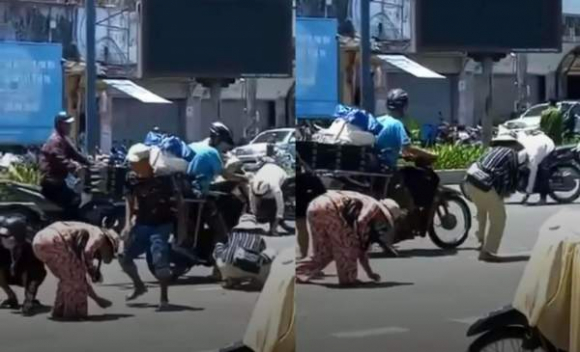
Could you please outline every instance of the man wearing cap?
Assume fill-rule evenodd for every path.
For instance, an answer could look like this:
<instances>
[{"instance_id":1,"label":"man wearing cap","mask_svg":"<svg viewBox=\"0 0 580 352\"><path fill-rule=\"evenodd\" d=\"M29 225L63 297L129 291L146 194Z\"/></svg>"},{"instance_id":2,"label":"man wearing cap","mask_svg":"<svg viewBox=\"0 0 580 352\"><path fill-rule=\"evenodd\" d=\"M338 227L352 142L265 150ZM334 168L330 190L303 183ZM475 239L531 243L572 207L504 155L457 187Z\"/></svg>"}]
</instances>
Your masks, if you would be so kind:
<instances>
[{"instance_id":1,"label":"man wearing cap","mask_svg":"<svg viewBox=\"0 0 580 352\"><path fill-rule=\"evenodd\" d=\"M24 219L15 217L15 218L0 219L0 286L6 294L8 298L0 304L0 308L19 309L19 303L16 293L10 288L10 285L20 286L24 287L25 295L23 304L21 308L23 315L28 316L34 314L34 308L41 304L36 300L36 295L39 287L43 282L47 274L44 265L34 254L32 246L26 239L27 229Z\"/></svg>"},{"instance_id":2,"label":"man wearing cap","mask_svg":"<svg viewBox=\"0 0 580 352\"><path fill-rule=\"evenodd\" d=\"M272 235L276 235L279 224L284 218L285 203L282 188L284 182L288 179L288 175L286 171L271 160L267 160L266 164L260 168L251 181L250 188L250 205L252 213L257 217L259 221L266 221L270 223L270 231Z\"/></svg>"},{"instance_id":3,"label":"man wearing cap","mask_svg":"<svg viewBox=\"0 0 580 352\"><path fill-rule=\"evenodd\" d=\"M477 217L479 226L476 236L481 244L480 261L495 261L499 259L498 252L504 232L506 223L506 211L504 199L516 192L520 168L527 160L527 154L515 136L509 135L501 135L494 139L491 144L492 148L486 152L483 156L468 169L464 183L464 188L467 195L477 208ZM487 225L489 219L489 229Z\"/></svg>"},{"instance_id":4,"label":"man wearing cap","mask_svg":"<svg viewBox=\"0 0 580 352\"><path fill-rule=\"evenodd\" d=\"M274 253L266 249L266 243L262 237L265 233L264 229L259 225L254 215L247 214L241 217L239 224L234 229L227 243L218 242L214 251L214 256L217 266L221 273L224 284L224 288L232 288L247 281L258 286L262 286L267 279L271 262L274 258Z\"/></svg>"},{"instance_id":5,"label":"man wearing cap","mask_svg":"<svg viewBox=\"0 0 580 352\"><path fill-rule=\"evenodd\" d=\"M82 165L89 165L88 159L79 152L73 145L68 136L71 130L71 125L75 119L64 111L55 116L55 130L41 149L40 160L41 181L42 193L47 199L55 203L63 208L65 212L65 217L69 220L73 220L76 216L81 200L79 195L67 186L65 181L69 174L74 173L80 169Z\"/></svg>"}]
</instances>

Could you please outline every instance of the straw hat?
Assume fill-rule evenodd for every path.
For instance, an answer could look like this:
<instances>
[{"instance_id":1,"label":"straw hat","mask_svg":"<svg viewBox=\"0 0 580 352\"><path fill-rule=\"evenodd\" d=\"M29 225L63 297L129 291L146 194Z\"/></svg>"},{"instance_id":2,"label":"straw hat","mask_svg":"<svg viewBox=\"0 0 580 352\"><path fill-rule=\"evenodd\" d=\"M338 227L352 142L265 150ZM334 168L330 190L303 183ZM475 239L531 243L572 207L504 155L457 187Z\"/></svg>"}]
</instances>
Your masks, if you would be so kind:
<instances>
[{"instance_id":1,"label":"straw hat","mask_svg":"<svg viewBox=\"0 0 580 352\"><path fill-rule=\"evenodd\" d=\"M107 229L103 228L103 233L111 245L113 249L113 253L117 253L119 248L120 242L120 237L115 230L111 229Z\"/></svg>"},{"instance_id":2,"label":"straw hat","mask_svg":"<svg viewBox=\"0 0 580 352\"><path fill-rule=\"evenodd\" d=\"M387 198L379 201L378 204L381 210L385 216L391 224L392 226L394 223L394 221L401 217L402 213L402 211L399 205L396 201Z\"/></svg>"},{"instance_id":3,"label":"straw hat","mask_svg":"<svg viewBox=\"0 0 580 352\"><path fill-rule=\"evenodd\" d=\"M271 188L269 184L267 182L261 181L257 181L259 182L254 182L252 185L252 191L256 196L261 197L262 197L271 192Z\"/></svg>"}]
</instances>

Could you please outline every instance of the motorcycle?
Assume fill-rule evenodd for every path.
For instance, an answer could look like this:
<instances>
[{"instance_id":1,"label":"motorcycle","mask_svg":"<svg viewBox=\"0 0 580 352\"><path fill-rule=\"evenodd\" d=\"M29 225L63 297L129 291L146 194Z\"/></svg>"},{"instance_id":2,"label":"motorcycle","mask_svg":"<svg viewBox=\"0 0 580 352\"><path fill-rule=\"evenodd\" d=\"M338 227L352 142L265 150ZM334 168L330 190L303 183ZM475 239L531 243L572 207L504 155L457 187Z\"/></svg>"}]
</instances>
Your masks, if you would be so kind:
<instances>
[{"instance_id":1,"label":"motorcycle","mask_svg":"<svg viewBox=\"0 0 580 352\"><path fill-rule=\"evenodd\" d=\"M526 316L511 306L507 306L491 313L486 317L480 319L471 326L467 333L468 337L480 336L470 345L468 352L481 352L490 350L505 351L507 347L513 348L512 351L534 351L557 352L565 352L558 349L536 329L530 326Z\"/></svg>"},{"instance_id":2,"label":"motorcycle","mask_svg":"<svg viewBox=\"0 0 580 352\"><path fill-rule=\"evenodd\" d=\"M546 174L549 180L549 196L558 203L563 204L571 203L577 200L580 196L580 153L576 146L563 146L556 148L547 158L546 165L541 165L549 171ZM523 169L520 174L518 187L518 191L522 193L526 191L529 173L529 169Z\"/></svg>"},{"instance_id":3,"label":"motorcycle","mask_svg":"<svg viewBox=\"0 0 580 352\"><path fill-rule=\"evenodd\" d=\"M23 184L11 181L5 181L0 184L3 194L3 200L0 204L0 215L12 217L16 216L25 218L32 234L54 222L65 220L65 212L61 207L45 198L42 194L40 186L27 184ZM125 214L123 201L110 195L93 191L92 186L95 176L87 167L81 171L79 178L73 177L69 179L71 184L81 196L81 204L78 210L78 220L98 226L113 228L119 231Z\"/></svg>"}]
</instances>

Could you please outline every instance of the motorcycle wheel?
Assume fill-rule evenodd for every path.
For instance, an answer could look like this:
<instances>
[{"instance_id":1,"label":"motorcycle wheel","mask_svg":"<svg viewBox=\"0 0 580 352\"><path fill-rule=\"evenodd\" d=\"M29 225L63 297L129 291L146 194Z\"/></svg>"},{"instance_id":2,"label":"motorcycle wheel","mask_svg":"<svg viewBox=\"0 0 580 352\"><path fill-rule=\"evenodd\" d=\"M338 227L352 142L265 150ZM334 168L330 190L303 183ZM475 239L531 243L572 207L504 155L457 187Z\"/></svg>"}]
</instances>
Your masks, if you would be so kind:
<instances>
[{"instance_id":1,"label":"motorcycle wheel","mask_svg":"<svg viewBox=\"0 0 580 352\"><path fill-rule=\"evenodd\" d=\"M443 249L454 249L460 246L467 240L471 226L471 212L465 200L458 195L452 194L441 195L439 202L436 206L433 222L429 230L429 236L434 243L439 247ZM444 230L456 233L451 236L447 236L443 231ZM454 205L454 211L450 211L450 205ZM457 220L463 220L461 223ZM462 222L463 226L460 226Z\"/></svg>"},{"instance_id":2,"label":"motorcycle wheel","mask_svg":"<svg viewBox=\"0 0 580 352\"><path fill-rule=\"evenodd\" d=\"M580 196L580 169L577 165L569 164L555 166L550 175L550 190L549 194L552 199L561 204L566 204L571 203L577 200ZM556 178L563 174L565 175L569 173L570 175L564 177L564 181L567 177L571 177L575 183L574 191L565 192L561 192L554 189L557 186L553 183L557 182Z\"/></svg>"},{"instance_id":3,"label":"motorcycle wheel","mask_svg":"<svg viewBox=\"0 0 580 352\"><path fill-rule=\"evenodd\" d=\"M534 352L532 351L540 352L542 351L549 352L553 351L546 351L542 348L530 350L523 347L528 338L528 330L522 327L504 327L500 329L490 331L476 339L469 347L468 352L490 352L494 351L519 352Z\"/></svg>"}]
</instances>

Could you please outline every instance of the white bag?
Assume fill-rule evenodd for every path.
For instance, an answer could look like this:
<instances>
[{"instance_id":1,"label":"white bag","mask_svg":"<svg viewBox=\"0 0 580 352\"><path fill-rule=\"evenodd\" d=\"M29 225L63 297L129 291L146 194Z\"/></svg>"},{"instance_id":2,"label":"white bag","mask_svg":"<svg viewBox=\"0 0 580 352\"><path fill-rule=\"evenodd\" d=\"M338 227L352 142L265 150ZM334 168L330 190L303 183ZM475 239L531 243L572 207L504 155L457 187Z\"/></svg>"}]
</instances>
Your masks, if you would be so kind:
<instances>
[{"instance_id":1,"label":"white bag","mask_svg":"<svg viewBox=\"0 0 580 352\"><path fill-rule=\"evenodd\" d=\"M157 147L153 147L150 153L150 157L149 161L155 175L158 176L168 175L176 173L186 173L189 163L185 160L163 151Z\"/></svg>"},{"instance_id":2,"label":"white bag","mask_svg":"<svg viewBox=\"0 0 580 352\"><path fill-rule=\"evenodd\" d=\"M338 119L327 129L321 130L314 139L321 143L340 144L346 144L358 146L373 146L375 142L375 138L373 134L362 130L356 126L348 123L342 119Z\"/></svg>"}]
</instances>

